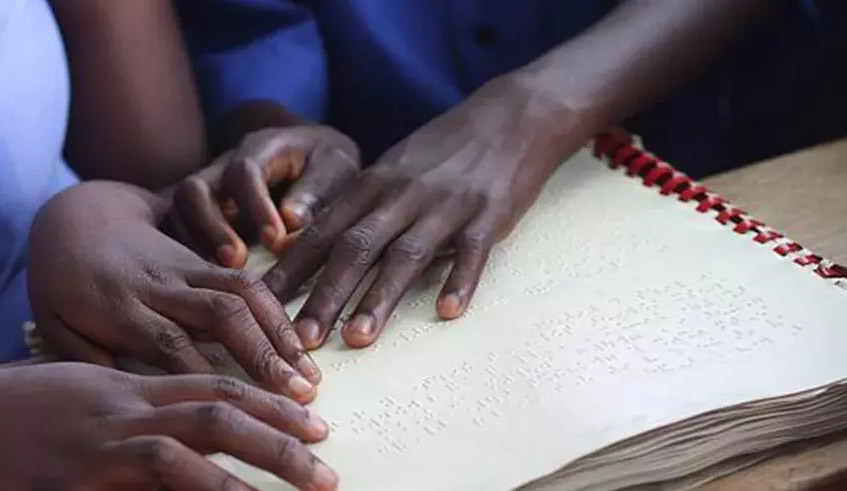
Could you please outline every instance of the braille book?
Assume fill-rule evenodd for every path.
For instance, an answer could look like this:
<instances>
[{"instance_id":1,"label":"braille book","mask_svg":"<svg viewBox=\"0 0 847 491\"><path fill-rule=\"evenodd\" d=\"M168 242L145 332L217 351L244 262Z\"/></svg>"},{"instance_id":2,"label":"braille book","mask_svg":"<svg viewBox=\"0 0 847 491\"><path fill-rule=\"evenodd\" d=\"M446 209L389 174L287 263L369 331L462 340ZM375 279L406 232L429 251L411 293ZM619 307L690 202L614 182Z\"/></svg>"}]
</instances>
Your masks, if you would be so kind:
<instances>
[{"instance_id":1,"label":"braille book","mask_svg":"<svg viewBox=\"0 0 847 491\"><path fill-rule=\"evenodd\" d=\"M458 320L444 323L435 316L435 299L446 273L444 265L431 268L399 305L390 324L373 348L347 350L336 333L313 355L324 373L313 408L331 424L330 439L312 448L339 473L342 490L453 490L544 489L609 490L665 481L668 488L685 487L756 460L778 446L847 429L847 271L816 255L748 215L646 151L624 133L609 133L596 138L593 154L586 149L563 164L512 235L496 248L468 312ZM288 489L279 480L227 457L214 459L262 490ZM269 268L273 258L254 256L250 267Z\"/></svg>"}]
</instances>

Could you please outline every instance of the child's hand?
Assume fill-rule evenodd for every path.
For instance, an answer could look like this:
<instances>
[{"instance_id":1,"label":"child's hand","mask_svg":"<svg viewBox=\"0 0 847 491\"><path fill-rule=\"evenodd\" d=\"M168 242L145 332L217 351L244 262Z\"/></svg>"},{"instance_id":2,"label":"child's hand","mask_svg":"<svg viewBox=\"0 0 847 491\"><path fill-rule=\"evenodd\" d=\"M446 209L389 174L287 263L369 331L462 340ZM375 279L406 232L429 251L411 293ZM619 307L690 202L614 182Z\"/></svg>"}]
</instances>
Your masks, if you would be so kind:
<instances>
[{"instance_id":1,"label":"child's hand","mask_svg":"<svg viewBox=\"0 0 847 491\"><path fill-rule=\"evenodd\" d=\"M271 472L300 489L328 491L337 489L337 476L302 443L324 440L328 426L311 411L286 398L267 393L237 380L208 375L141 377L87 364L64 363L0 369L0 412L3 416L3 438L0 442L0 458L4 489L145 490L247 490L254 489L202 456L222 452Z\"/></svg>"},{"instance_id":2,"label":"child's hand","mask_svg":"<svg viewBox=\"0 0 847 491\"><path fill-rule=\"evenodd\" d=\"M250 272L219 267L206 261L155 228L168 204L148 191L122 183L89 181L58 194L42 209L31 228L27 278L34 319L50 353L63 358L116 367L116 357L132 359L171 373L213 373L217 360L200 352L196 341L221 343L249 376L265 389L305 403L314 399L321 372L302 347L284 309L262 281Z\"/></svg>"},{"instance_id":3,"label":"child's hand","mask_svg":"<svg viewBox=\"0 0 847 491\"><path fill-rule=\"evenodd\" d=\"M248 255L244 236L259 237L262 244L274 253L281 252L291 234L311 223L313 217L343 185L357 175L360 168L358 147L348 137L326 126L304 126L285 128L268 128L247 135L237 148L223 154L209 167L188 178L176 188L167 224L171 233L203 255L227 267L243 268ZM291 184L277 206L271 196L270 188L282 183Z\"/></svg>"}]
</instances>

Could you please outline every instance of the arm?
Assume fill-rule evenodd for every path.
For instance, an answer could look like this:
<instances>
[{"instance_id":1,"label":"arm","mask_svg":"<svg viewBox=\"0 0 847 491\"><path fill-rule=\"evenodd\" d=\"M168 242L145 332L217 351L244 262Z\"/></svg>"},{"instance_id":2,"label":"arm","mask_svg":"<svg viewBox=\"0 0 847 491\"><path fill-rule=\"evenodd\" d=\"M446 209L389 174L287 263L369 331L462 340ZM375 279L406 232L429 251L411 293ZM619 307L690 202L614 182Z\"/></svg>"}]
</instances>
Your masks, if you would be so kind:
<instances>
[{"instance_id":1,"label":"arm","mask_svg":"<svg viewBox=\"0 0 847 491\"><path fill-rule=\"evenodd\" d=\"M766 12L785 5L784 1L762 0L716 0L712 1L646 0L628 0L595 26L574 40L564 44L508 77L513 77L537 96L581 120L587 137L630 116L637 111L665 96L702 70L706 69L732 42L763 17Z\"/></svg>"},{"instance_id":2,"label":"arm","mask_svg":"<svg viewBox=\"0 0 847 491\"><path fill-rule=\"evenodd\" d=\"M342 133L314 122L323 119L327 96L327 77L322 40L311 11L300 2L276 0L271 1L187 0L180 4L188 44L193 56L216 153L222 154L210 167L186 180L174 192L174 207L168 230L202 254L230 267L244 267L247 256L246 240L260 239L268 249L278 253L288 244L293 232L302 228L359 169L359 153L356 144ZM279 199L274 199L268 187L286 191ZM226 206L232 213L220 209L220 200L236 206ZM286 187L276 187L282 183L292 183Z\"/></svg>"},{"instance_id":3,"label":"arm","mask_svg":"<svg viewBox=\"0 0 847 491\"><path fill-rule=\"evenodd\" d=\"M508 234L536 197L553 171L598 132L615 124L671 91L707 64L762 14L780 3L773 0L628 0L587 32L521 69L488 82L461 104L415 131L362 173L358 186L351 186L302 234L264 279L281 298L287 297L320 269L315 286L295 321L295 328L308 349L320 347L367 271L374 267L379 273L340 332L347 343L357 348L372 344L385 327L402 295L443 248L455 251L453 266L435 306L443 319L455 319L467 309L494 244Z\"/></svg>"},{"instance_id":4,"label":"arm","mask_svg":"<svg viewBox=\"0 0 847 491\"><path fill-rule=\"evenodd\" d=\"M233 148L248 134L261 129L299 125L307 120L318 121L323 119L327 101L327 71L324 49L319 29L311 11L297 2L276 0L272 2L234 2L230 0L186 0L179 5L188 46L194 62L207 119L211 130L210 139L217 153Z\"/></svg>"},{"instance_id":5,"label":"arm","mask_svg":"<svg viewBox=\"0 0 847 491\"><path fill-rule=\"evenodd\" d=\"M170 2L166 0L142 0L119 2L108 0L50 0L65 38L73 84L73 95L66 154L75 170L85 178L104 178L126 181L152 188L173 184L205 164L206 144L203 123L188 59Z\"/></svg>"}]
</instances>

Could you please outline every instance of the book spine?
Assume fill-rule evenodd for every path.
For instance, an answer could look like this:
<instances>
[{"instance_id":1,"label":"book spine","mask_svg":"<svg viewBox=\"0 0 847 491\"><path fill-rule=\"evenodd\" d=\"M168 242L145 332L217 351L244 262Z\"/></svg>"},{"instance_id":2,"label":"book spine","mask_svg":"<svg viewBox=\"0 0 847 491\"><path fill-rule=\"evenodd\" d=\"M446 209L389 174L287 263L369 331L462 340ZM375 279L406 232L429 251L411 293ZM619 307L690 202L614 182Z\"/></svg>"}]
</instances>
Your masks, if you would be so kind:
<instances>
[{"instance_id":1,"label":"book spine","mask_svg":"<svg viewBox=\"0 0 847 491\"><path fill-rule=\"evenodd\" d=\"M778 255L792 258L794 263L801 267L808 268L821 277L831 281L838 286L847 289L847 268L836 264L816 254L733 205L728 200L695 181L671 165L642 148L631 135L623 131L611 131L597 136L594 141L594 153L596 157L603 160L613 169L623 168L627 175L641 180L645 186L657 189L661 195L677 197L681 202L694 202L696 211L702 214L711 214L717 222L740 235L749 235L755 242L768 246Z\"/></svg>"}]
</instances>

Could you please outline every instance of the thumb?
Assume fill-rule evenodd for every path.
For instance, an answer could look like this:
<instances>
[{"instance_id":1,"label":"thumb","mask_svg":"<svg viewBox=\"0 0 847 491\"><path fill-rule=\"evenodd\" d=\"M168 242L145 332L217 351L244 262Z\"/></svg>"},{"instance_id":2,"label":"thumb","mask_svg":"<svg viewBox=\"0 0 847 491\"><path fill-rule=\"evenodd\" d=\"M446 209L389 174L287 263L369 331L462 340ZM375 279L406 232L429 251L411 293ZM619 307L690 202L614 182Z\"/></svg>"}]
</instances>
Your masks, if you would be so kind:
<instances>
[{"instance_id":1,"label":"thumb","mask_svg":"<svg viewBox=\"0 0 847 491\"><path fill-rule=\"evenodd\" d=\"M333 196L346 184L353 180L359 173L360 166L357 158L335 147L321 145L317 147L308 155L305 169L302 175L290 188L280 203L280 212L288 231L294 231L302 229L311 223L315 215L332 200Z\"/></svg>"}]
</instances>

